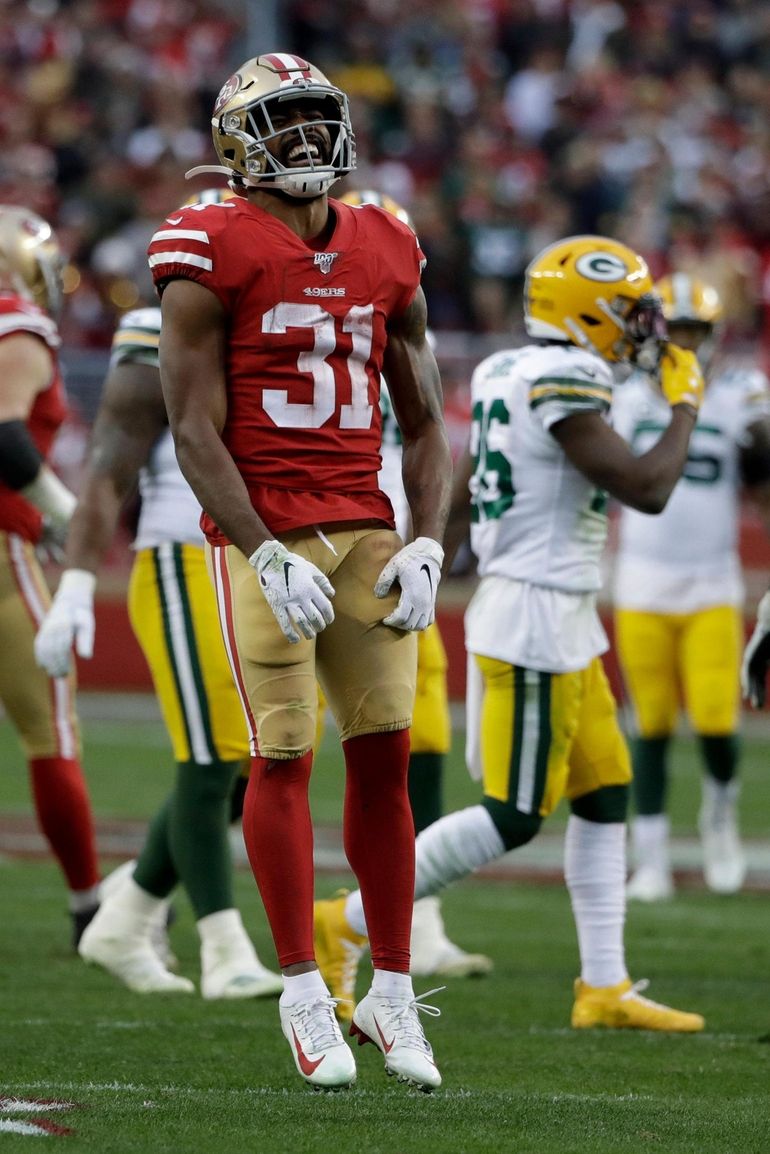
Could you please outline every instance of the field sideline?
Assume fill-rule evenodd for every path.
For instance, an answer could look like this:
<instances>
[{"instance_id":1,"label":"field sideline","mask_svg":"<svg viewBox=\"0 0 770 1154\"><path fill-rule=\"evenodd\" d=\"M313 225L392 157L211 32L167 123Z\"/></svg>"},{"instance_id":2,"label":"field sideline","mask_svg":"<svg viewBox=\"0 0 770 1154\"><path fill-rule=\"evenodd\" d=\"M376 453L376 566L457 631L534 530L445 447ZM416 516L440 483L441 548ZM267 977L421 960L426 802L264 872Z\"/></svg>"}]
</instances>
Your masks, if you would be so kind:
<instances>
[{"instance_id":1,"label":"field sideline","mask_svg":"<svg viewBox=\"0 0 770 1154\"><path fill-rule=\"evenodd\" d=\"M568 1023L576 961L574 930L564 885L473 879L454 888L444 898L445 917L451 934L467 948L489 952L497 966L489 979L452 983L428 999L442 1008L442 1018L426 1020L445 1085L431 1097L407 1090L384 1077L381 1057L370 1045L356 1051L360 1076L355 1091L337 1095L313 1095L295 1074L273 1002L205 1003L197 996L162 1000L133 996L100 971L89 970L70 952L61 881L51 862L8 854L0 857L3 899L0 969L4 1021L0 1037L0 1153L27 1150L30 1136L66 1137L66 1149L111 1153L197 1150L205 1154L323 1154L364 1150L369 1154L609 1154L654 1149L670 1154L765 1154L770 1148L770 916L762 866L754 873L755 888L727 900L703 891L695 867L682 870L684 885L671 903L628 911L628 953L633 979L650 978L650 996L705 1013L706 1033L690 1037L571 1031ZM89 717L85 724L87 765L98 818L138 829L167 789L171 760L158 722ZM770 741L752 732L745 745L744 827L758 853L766 849L770 804ZM18 827L30 813L23 763L8 725L1 724L0 813ZM326 739L314 777L314 814L331 831L339 821L341 771L333 737ZM673 824L684 845L693 831L698 771L690 741L678 742ZM264 918L249 872L239 869L235 882L244 917L266 963L275 964ZM181 898L172 940L185 975L198 978L196 933L187 903ZM462 773L458 747L450 765L447 807L476 801L477 789ZM330 893L347 875L320 873L319 893ZM552 824L554 844L564 815L556 815ZM418 983L420 993L438 982Z\"/></svg>"}]
</instances>

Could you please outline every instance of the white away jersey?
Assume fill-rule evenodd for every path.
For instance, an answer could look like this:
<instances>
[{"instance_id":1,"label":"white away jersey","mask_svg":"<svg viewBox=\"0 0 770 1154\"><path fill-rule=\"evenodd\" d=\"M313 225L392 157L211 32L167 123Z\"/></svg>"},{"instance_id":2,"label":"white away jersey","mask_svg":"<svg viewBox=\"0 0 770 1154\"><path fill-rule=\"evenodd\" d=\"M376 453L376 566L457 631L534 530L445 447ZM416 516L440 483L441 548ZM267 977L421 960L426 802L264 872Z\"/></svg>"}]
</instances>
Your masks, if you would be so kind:
<instances>
[{"instance_id":1,"label":"white away jersey","mask_svg":"<svg viewBox=\"0 0 770 1154\"><path fill-rule=\"evenodd\" d=\"M382 418L381 466L379 474L379 485L389 498L393 507L396 529L404 541L408 540L410 533L410 514L402 479L402 438L385 380L381 379L380 406Z\"/></svg>"},{"instance_id":2,"label":"white away jersey","mask_svg":"<svg viewBox=\"0 0 770 1154\"><path fill-rule=\"evenodd\" d=\"M472 511L471 542L483 580L466 613L466 641L468 650L535 669L560 672L583 668L608 645L594 606L600 583L600 560L607 534L607 494L593 486L569 461L550 430L559 421L582 410L609 414L614 382L609 364L575 346L532 346L494 354L478 365L471 382L472 418L471 449L476 467L470 482Z\"/></svg>"},{"instance_id":3,"label":"white away jersey","mask_svg":"<svg viewBox=\"0 0 770 1154\"><path fill-rule=\"evenodd\" d=\"M140 471L139 480L141 508L134 548L138 550L172 542L203 546L204 538L200 525L201 507L178 466L171 430L167 429L154 445L147 465ZM160 308L144 308L130 311L122 318L113 340L110 364L133 362L158 367L161 314Z\"/></svg>"},{"instance_id":4,"label":"white away jersey","mask_svg":"<svg viewBox=\"0 0 770 1154\"><path fill-rule=\"evenodd\" d=\"M662 514L650 515L626 508L622 509L613 594L616 607L651 612L689 613L713 605L740 605L744 596L737 544L739 520L739 441L747 425L770 412L767 378L757 370L719 372L707 385L704 400L691 438L685 470ZM648 451L670 422L670 409L654 384L642 375L636 375L616 390L612 423L638 454Z\"/></svg>"}]
</instances>

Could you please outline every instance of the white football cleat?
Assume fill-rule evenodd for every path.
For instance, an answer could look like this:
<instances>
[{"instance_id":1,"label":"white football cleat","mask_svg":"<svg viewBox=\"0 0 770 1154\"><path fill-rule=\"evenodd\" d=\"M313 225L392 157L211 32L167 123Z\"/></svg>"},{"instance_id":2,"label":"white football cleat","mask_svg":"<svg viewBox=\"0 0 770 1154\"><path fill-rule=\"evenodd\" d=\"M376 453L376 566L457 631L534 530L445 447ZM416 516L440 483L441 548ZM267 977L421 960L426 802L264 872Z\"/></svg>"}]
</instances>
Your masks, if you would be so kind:
<instances>
[{"instance_id":1,"label":"white football cleat","mask_svg":"<svg viewBox=\"0 0 770 1154\"><path fill-rule=\"evenodd\" d=\"M151 944L163 966L168 970L178 970L180 964L171 947L168 932L168 928L175 915L171 907L171 900L160 901L156 911L152 916L152 923L149 936ZM114 869L100 883L100 900L104 902L114 897L130 878L132 879L137 863L137 859L130 859Z\"/></svg>"},{"instance_id":2,"label":"white football cleat","mask_svg":"<svg viewBox=\"0 0 770 1154\"><path fill-rule=\"evenodd\" d=\"M297 1070L306 1082L317 1089L337 1090L350 1087L356 1081L356 1066L352 1052L342 1036L335 1013L335 1001L330 995L322 995L290 1005L278 1004L282 1030L290 1046Z\"/></svg>"},{"instance_id":3,"label":"white football cleat","mask_svg":"<svg viewBox=\"0 0 770 1154\"><path fill-rule=\"evenodd\" d=\"M703 794L698 823L703 853L703 868L705 881L711 891L722 894L733 894L740 890L744 882L747 869L746 857L739 837L736 809L738 782L723 784L706 777L703 782Z\"/></svg>"},{"instance_id":4,"label":"white football cleat","mask_svg":"<svg viewBox=\"0 0 770 1154\"><path fill-rule=\"evenodd\" d=\"M359 1046L371 1041L385 1055L385 1072L428 1093L440 1086L442 1079L434 1061L432 1049L425 1036L418 1014L418 1009L432 1016L440 1016L440 1010L423 1002L416 997L392 997L376 994L371 990L354 1009L350 1037L358 1037ZM431 990L424 997L439 991Z\"/></svg>"},{"instance_id":5,"label":"white football cleat","mask_svg":"<svg viewBox=\"0 0 770 1154\"><path fill-rule=\"evenodd\" d=\"M277 996L283 992L283 980L281 975L270 971L261 963L249 940L238 944L238 949L233 949L230 940L219 943L206 943L201 950L201 992L204 999L215 1000L244 999Z\"/></svg>"},{"instance_id":6,"label":"white football cleat","mask_svg":"<svg viewBox=\"0 0 770 1154\"><path fill-rule=\"evenodd\" d=\"M637 869L627 883L626 890L626 899L650 903L670 899L674 893L674 886L672 874L665 866L644 865Z\"/></svg>"},{"instance_id":7,"label":"white football cleat","mask_svg":"<svg viewBox=\"0 0 770 1154\"><path fill-rule=\"evenodd\" d=\"M79 943L78 952L84 961L101 966L117 978L132 991L139 993L193 993L195 988L192 982L185 978L172 973L164 967L153 947L148 931L144 933L121 932L114 919L103 912L106 906L102 905L94 918L86 928Z\"/></svg>"},{"instance_id":8,"label":"white football cleat","mask_svg":"<svg viewBox=\"0 0 770 1154\"><path fill-rule=\"evenodd\" d=\"M410 946L411 956L410 973L417 976L436 975L458 977L480 976L489 973L493 968L493 961L485 955L468 953L451 941L446 934L438 896L430 895L414 902Z\"/></svg>"}]
</instances>

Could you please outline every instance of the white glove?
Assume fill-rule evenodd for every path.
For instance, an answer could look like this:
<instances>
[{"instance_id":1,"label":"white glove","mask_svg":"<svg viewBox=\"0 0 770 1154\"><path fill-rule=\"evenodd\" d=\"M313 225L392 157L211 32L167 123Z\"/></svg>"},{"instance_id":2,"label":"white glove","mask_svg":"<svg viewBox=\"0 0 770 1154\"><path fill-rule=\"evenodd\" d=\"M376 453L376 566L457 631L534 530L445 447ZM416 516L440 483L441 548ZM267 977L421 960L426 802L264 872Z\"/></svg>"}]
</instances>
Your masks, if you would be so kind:
<instances>
[{"instance_id":1,"label":"white glove","mask_svg":"<svg viewBox=\"0 0 770 1154\"><path fill-rule=\"evenodd\" d=\"M55 523L45 514L42 520L42 530L40 538L35 546L35 550L38 560L42 563L52 562L58 564L63 564L65 557L65 546L67 526Z\"/></svg>"},{"instance_id":2,"label":"white glove","mask_svg":"<svg viewBox=\"0 0 770 1154\"><path fill-rule=\"evenodd\" d=\"M386 597L397 579L401 588L401 597L395 610L383 620L384 624L408 631L422 631L435 621L435 604L444 556L443 548L433 538L419 537L396 553L384 567L374 587L374 593L379 598Z\"/></svg>"},{"instance_id":3,"label":"white glove","mask_svg":"<svg viewBox=\"0 0 770 1154\"><path fill-rule=\"evenodd\" d=\"M291 552L277 540L270 540L263 543L248 559L257 572L261 589L286 638L292 643L300 642L300 633L307 639L312 639L335 619L330 598L334 596L335 591L328 578L313 564L298 554Z\"/></svg>"},{"instance_id":4,"label":"white glove","mask_svg":"<svg viewBox=\"0 0 770 1154\"><path fill-rule=\"evenodd\" d=\"M743 697L748 699L755 708L760 708L765 704L767 671L770 664L770 590L764 594L758 606L756 625L744 651L741 672L741 686Z\"/></svg>"},{"instance_id":5,"label":"white glove","mask_svg":"<svg viewBox=\"0 0 770 1154\"><path fill-rule=\"evenodd\" d=\"M63 573L51 606L42 623L34 641L34 650L37 663L52 677L61 677L67 674L71 665L71 651L74 642L76 654L83 658L91 658L93 653L95 626L93 602L96 577L92 572L79 569L67 569Z\"/></svg>"}]
</instances>

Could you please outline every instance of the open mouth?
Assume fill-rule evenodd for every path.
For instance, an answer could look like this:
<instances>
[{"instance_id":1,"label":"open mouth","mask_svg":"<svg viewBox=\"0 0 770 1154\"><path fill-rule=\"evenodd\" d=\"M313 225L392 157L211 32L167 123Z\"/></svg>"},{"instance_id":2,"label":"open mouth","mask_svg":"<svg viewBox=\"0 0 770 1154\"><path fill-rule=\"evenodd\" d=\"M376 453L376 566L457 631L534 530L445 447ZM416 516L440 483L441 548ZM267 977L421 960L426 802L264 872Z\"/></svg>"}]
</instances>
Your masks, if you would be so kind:
<instances>
[{"instance_id":1,"label":"open mouth","mask_svg":"<svg viewBox=\"0 0 770 1154\"><path fill-rule=\"evenodd\" d=\"M320 145L315 140L304 140L294 144L284 152L283 164L287 167L300 167L317 166L325 163Z\"/></svg>"}]
</instances>

